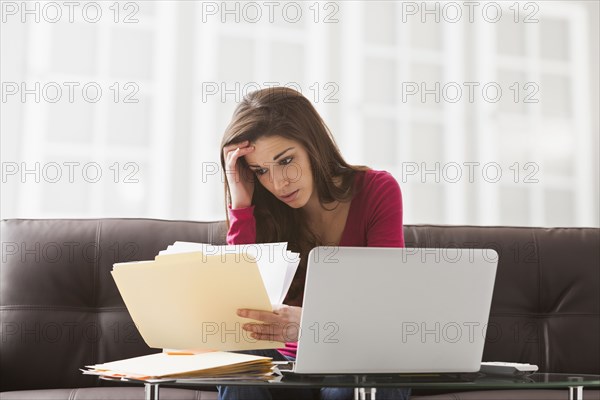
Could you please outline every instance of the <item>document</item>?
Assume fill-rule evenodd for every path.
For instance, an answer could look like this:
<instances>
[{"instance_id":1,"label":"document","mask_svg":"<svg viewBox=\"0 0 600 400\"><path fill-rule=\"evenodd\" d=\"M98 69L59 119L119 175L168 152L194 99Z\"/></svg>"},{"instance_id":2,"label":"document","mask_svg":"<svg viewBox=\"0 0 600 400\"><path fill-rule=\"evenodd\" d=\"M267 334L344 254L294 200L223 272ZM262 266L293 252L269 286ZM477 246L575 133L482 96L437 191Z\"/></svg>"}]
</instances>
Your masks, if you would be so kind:
<instances>
[{"instance_id":1,"label":"document","mask_svg":"<svg viewBox=\"0 0 600 400\"><path fill-rule=\"evenodd\" d=\"M299 262L299 255L287 251L287 243L216 246L199 243L177 242L157 255L154 260L114 264L112 275L131 316L145 342L151 347L165 349L211 350L230 351L277 348L285 346L281 342L254 339L249 333L241 328L244 323L255 321L237 316L236 309L245 308L272 311L272 304L282 303Z\"/></svg>"},{"instance_id":2,"label":"document","mask_svg":"<svg viewBox=\"0 0 600 400\"><path fill-rule=\"evenodd\" d=\"M233 245L226 245L222 246L199 243L185 242L178 241L164 250L159 252L159 256L164 255L181 253L199 251L207 255L216 255L236 253L246 253L255 258L262 278L270 300L271 304L282 304L291 284L300 260L299 254L287 251L287 242L259 244Z\"/></svg>"},{"instance_id":3,"label":"document","mask_svg":"<svg viewBox=\"0 0 600 400\"><path fill-rule=\"evenodd\" d=\"M164 352L149 355L100 364L86 366L87 370L82 370L84 374L133 379L146 380L169 379L195 379L212 377L216 378L231 377L249 379L266 379L272 375L274 367L271 358L244 354L221 352L207 352L195 354L171 354Z\"/></svg>"}]
</instances>

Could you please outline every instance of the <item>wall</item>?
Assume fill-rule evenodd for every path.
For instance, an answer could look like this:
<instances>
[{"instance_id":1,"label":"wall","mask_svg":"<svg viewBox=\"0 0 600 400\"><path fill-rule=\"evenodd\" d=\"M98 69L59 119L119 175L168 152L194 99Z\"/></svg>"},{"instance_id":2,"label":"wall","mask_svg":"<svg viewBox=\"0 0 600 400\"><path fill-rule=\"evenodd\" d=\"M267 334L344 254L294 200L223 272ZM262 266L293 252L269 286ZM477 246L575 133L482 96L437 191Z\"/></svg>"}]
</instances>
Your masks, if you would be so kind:
<instances>
[{"instance_id":1,"label":"wall","mask_svg":"<svg viewBox=\"0 0 600 400\"><path fill-rule=\"evenodd\" d=\"M406 223L488 224L538 226L599 226L598 170L599 126L598 1L481 2L475 9L462 2L116 2L77 2L72 10L60 2L29 2L25 11L21 2L2 2L1 61L2 88L1 123L2 189L0 211L2 217L142 217L206 220L224 218L223 185L218 163L220 139L235 106L246 91L279 83L301 89L323 115L348 161L391 171L403 187Z\"/></svg>"}]
</instances>

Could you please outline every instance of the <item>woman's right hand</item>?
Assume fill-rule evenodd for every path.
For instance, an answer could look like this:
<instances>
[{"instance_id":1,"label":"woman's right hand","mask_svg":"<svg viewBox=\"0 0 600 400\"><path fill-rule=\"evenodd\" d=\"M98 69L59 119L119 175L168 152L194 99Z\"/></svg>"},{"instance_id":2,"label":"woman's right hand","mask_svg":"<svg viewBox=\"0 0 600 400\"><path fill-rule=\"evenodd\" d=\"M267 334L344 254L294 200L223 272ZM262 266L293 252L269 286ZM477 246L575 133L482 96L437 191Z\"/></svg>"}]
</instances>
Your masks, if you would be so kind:
<instances>
[{"instance_id":1,"label":"woman's right hand","mask_svg":"<svg viewBox=\"0 0 600 400\"><path fill-rule=\"evenodd\" d=\"M225 146L223 149L226 172L226 178L228 182L231 198L231 209L245 208L251 206L252 199L254 188L254 173L248 168L243 165L239 159L244 156L250 153L254 150L254 146L251 146L249 141L247 140L242 142Z\"/></svg>"}]
</instances>

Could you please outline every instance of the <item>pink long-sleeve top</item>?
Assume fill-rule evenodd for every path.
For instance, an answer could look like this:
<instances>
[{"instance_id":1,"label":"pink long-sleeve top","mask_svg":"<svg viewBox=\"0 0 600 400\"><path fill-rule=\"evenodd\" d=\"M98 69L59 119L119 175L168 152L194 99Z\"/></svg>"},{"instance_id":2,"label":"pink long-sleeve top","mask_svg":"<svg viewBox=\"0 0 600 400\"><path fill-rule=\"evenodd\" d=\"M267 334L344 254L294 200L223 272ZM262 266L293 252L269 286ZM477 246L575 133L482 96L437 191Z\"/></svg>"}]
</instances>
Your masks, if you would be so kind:
<instances>
[{"instance_id":1,"label":"pink long-sleeve top","mask_svg":"<svg viewBox=\"0 0 600 400\"><path fill-rule=\"evenodd\" d=\"M404 247L402 198L399 184L389 172L372 170L357 172L354 183L354 195L351 201L346 223L339 246L370 247ZM227 236L227 244L248 244L256 242L256 222L254 216L254 205L246 208L236 209L229 208L230 225ZM286 343L286 348L278 350L284 355L296 357L297 343ZM304 286L305 272L298 269L292 283L292 287Z\"/></svg>"}]
</instances>

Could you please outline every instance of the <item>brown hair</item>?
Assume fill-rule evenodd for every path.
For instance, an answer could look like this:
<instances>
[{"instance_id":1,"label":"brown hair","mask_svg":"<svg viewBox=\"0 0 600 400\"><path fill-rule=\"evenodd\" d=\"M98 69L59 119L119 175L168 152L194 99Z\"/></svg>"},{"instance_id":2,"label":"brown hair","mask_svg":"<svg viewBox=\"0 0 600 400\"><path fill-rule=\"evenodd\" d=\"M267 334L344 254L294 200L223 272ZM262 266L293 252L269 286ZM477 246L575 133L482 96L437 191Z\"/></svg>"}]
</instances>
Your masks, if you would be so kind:
<instances>
[{"instance_id":1,"label":"brown hair","mask_svg":"<svg viewBox=\"0 0 600 400\"><path fill-rule=\"evenodd\" d=\"M255 91L246 95L234 112L232 120L226 129L221 144L221 168L225 172L225 162L222 150L225 146L247 140L254 143L259 137L280 136L301 143L309 156L314 185L321 205L335 201L349 201L353 195L353 184L356 173L369 169L364 166L349 165L342 157L330 131L312 104L301 93L286 87L276 87ZM301 303L308 254L311 249L321 244L320 240L307 224L301 209L291 208L272 195L258 180L254 178L254 191L252 201L256 223L256 243L287 242L290 250L300 253L301 261L294 282L288 294L286 304L297 305ZM227 225L229 229L227 205L232 203L227 179L225 179L225 190ZM253 174L242 156L245 173ZM334 184L334 178L340 179L340 186Z\"/></svg>"}]
</instances>

